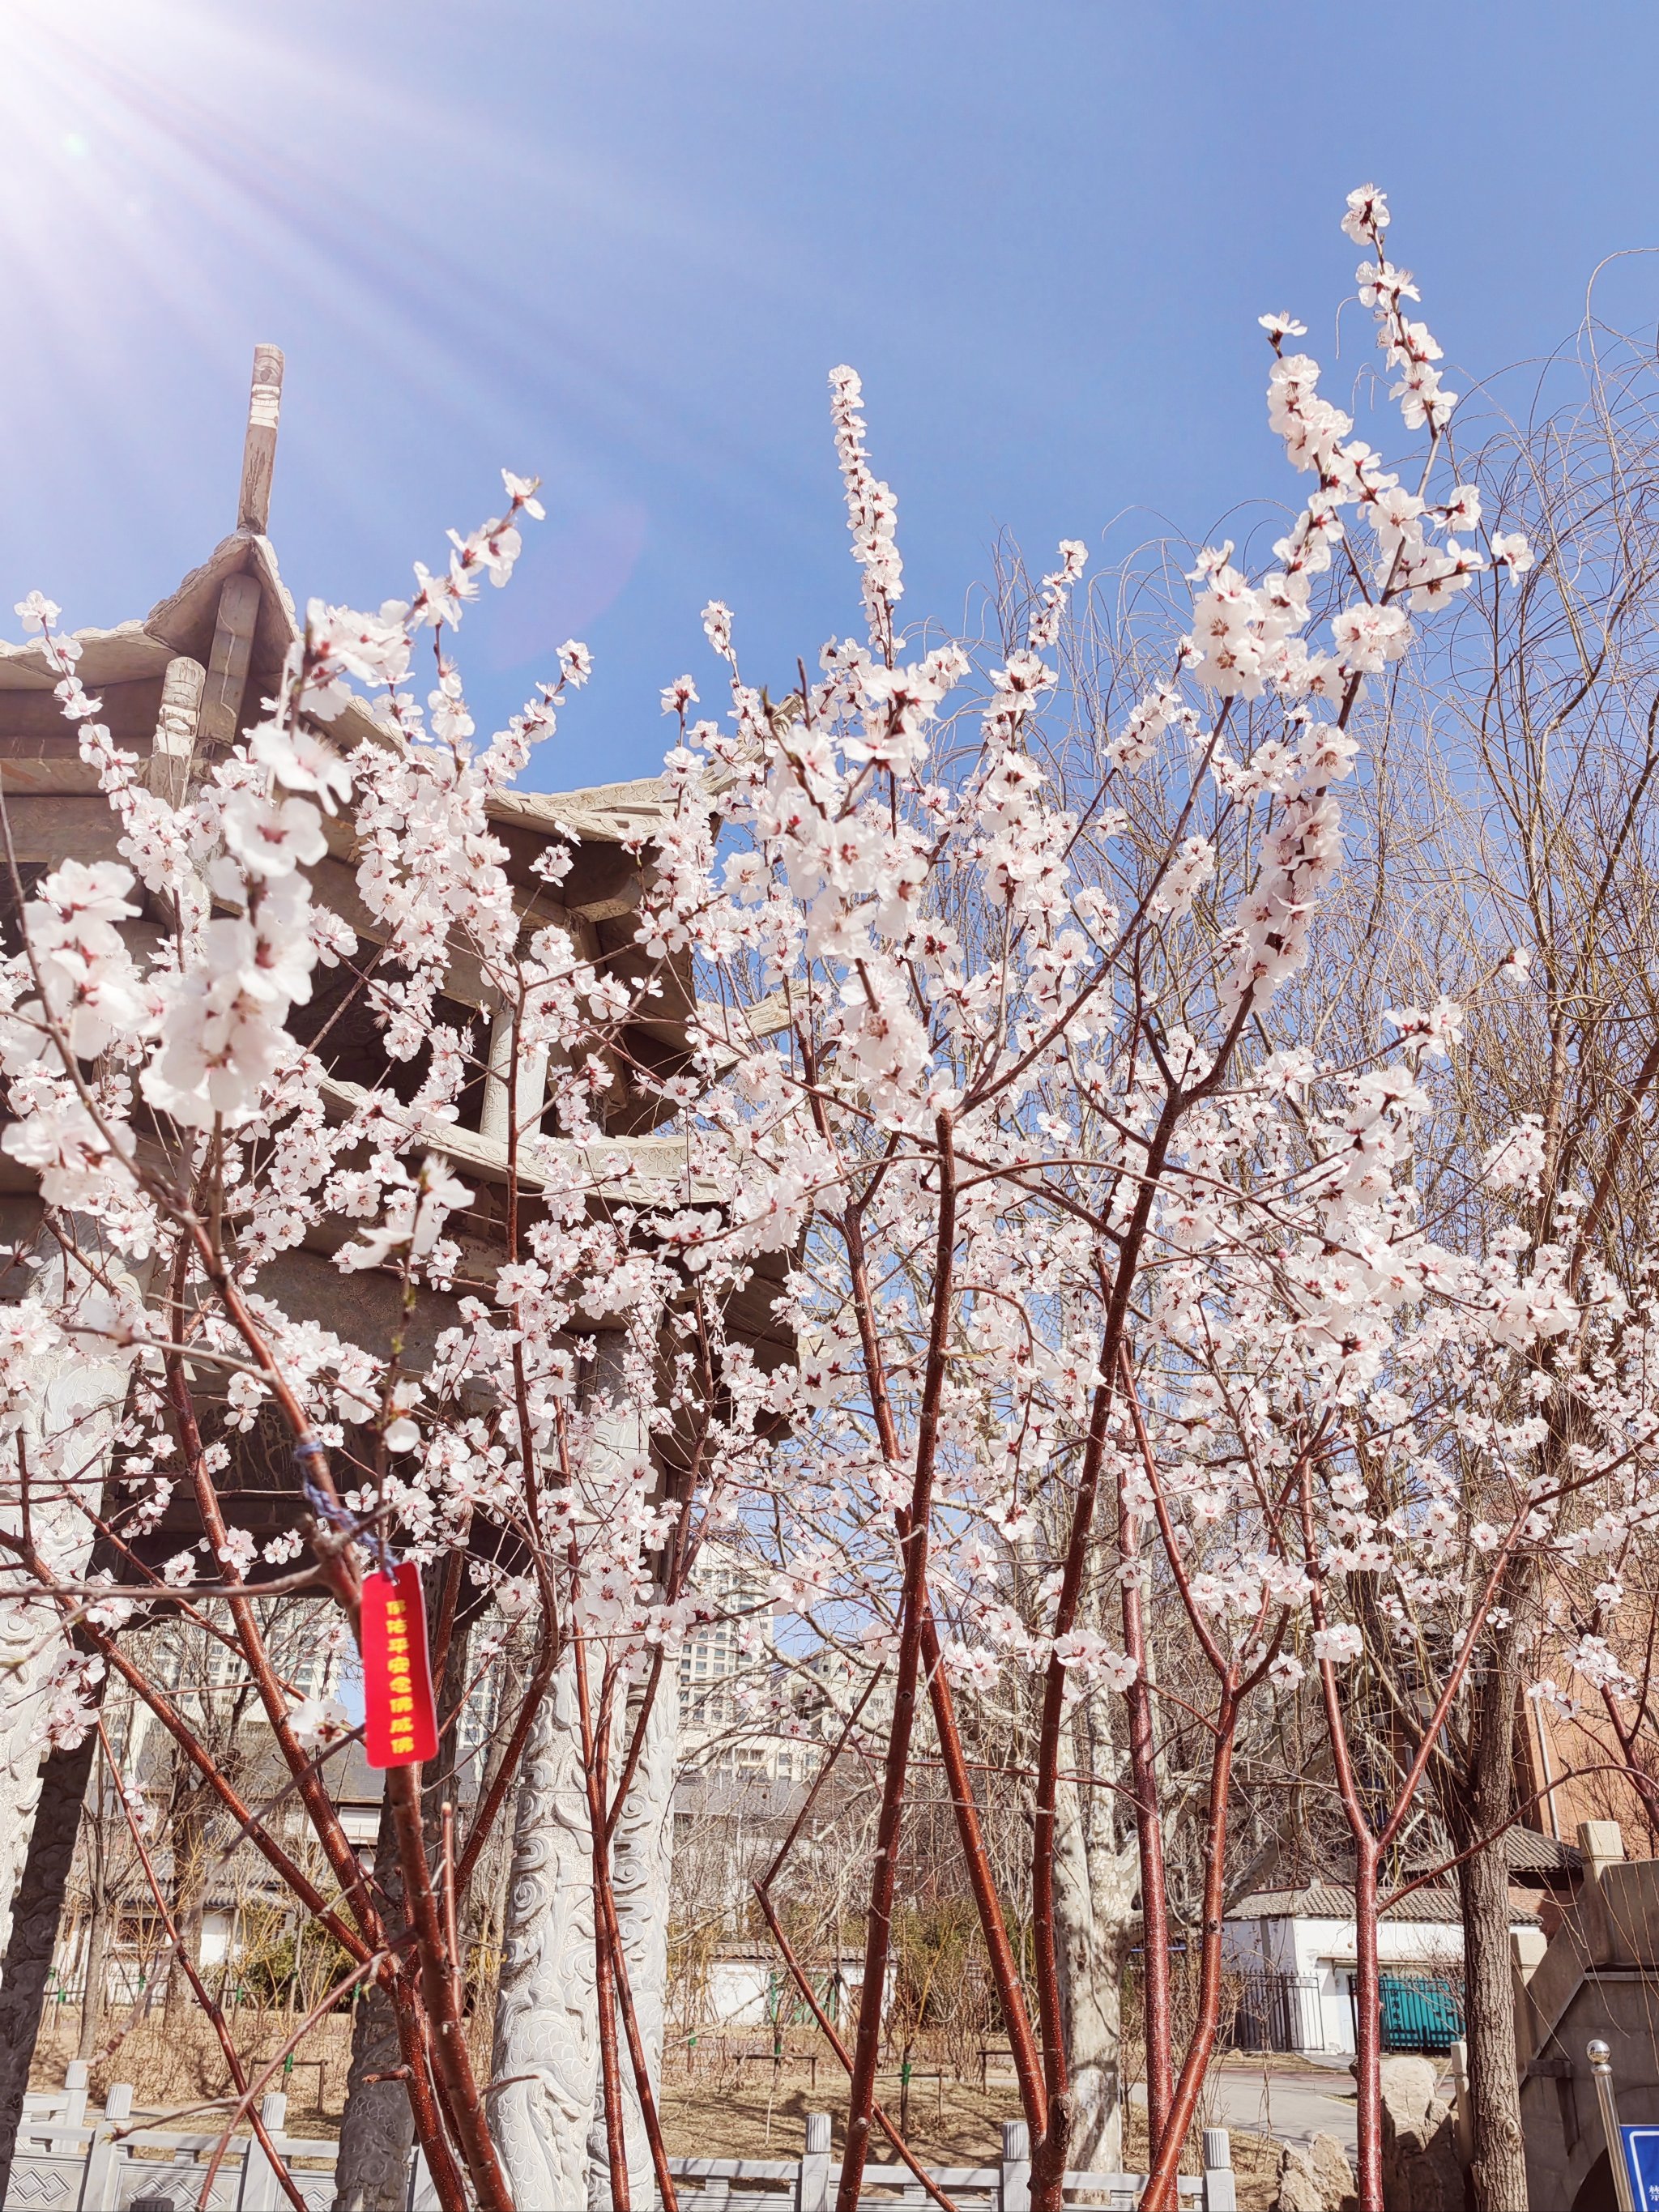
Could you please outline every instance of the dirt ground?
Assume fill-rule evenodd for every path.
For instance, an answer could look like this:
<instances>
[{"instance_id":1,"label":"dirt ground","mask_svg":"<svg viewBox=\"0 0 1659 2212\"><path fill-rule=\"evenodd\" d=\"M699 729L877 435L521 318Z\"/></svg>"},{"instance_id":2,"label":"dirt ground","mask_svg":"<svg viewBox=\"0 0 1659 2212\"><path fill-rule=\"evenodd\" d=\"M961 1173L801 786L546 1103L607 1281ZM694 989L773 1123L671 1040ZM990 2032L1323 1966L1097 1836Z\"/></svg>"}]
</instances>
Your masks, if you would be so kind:
<instances>
[{"instance_id":1,"label":"dirt ground","mask_svg":"<svg viewBox=\"0 0 1659 2212\"><path fill-rule=\"evenodd\" d=\"M695 2055L670 2051L662 2088L665 2131L671 2155L789 2160L799 2154L808 2112L830 2112L836 2148L844 2142L844 2077L832 2056L819 2056L815 2075L806 2050L792 2050L778 2068L769 2055L729 2041ZM157 2014L107 2023L105 2039L120 2038L93 2066L90 2085L94 2105L117 2081L131 2082L138 2110L174 2117L180 2125L212 2124L204 2104L225 2094L228 2077L218 2044L207 2023L192 2012L167 2031ZM1020 2116L1013 2083L992 2078L986 2088L923 2062L910 2083L908 2133L911 2147L930 2165L993 2165L1000 2158L1001 2122ZM342 2014L314 2027L300 2048L292 2071L273 2075L268 2086L289 2094L288 2130L291 2135L331 2140L338 2136L349 2058L349 2021ZM1279 2149L1270 2138L1236 2130L1231 2136L1241 2212L1266 2212L1274 2196ZM294 2023L280 2011L245 2008L231 2015L233 2034L252 2074L281 2051ZM30 2081L36 2089L60 2087L79 2032L76 2008L69 2006L44 2022ZM1145 2170L1145 2115L1132 2108L1125 2154L1129 2170ZM903 2087L895 2066L878 2076L878 2099L897 2121ZM1197 2172L1199 2144L1195 2130L1183 2168ZM892 2156L878 2130L872 2157L884 2163Z\"/></svg>"},{"instance_id":2,"label":"dirt ground","mask_svg":"<svg viewBox=\"0 0 1659 2212\"><path fill-rule=\"evenodd\" d=\"M102 2049L91 2065L90 2103L100 2106L114 2081L132 2084L135 2108L147 2114L177 2115L179 2126L206 2129L213 2122L208 2111L192 2121L183 2114L226 2094L229 2079L222 2051L209 2023L192 2009L167 2030L157 2009L136 2020L123 2013L105 2023ZM337 2140L349 2056L350 2021L341 2014L316 2026L296 2051L291 2070L278 2069L264 2086L288 2094L287 2130L292 2136ZM280 2008L233 2008L228 2017L234 2041L252 2080L284 2049L295 2024ZM39 2038L30 2079L32 2089L60 2088L78 2037L78 2012L72 2004L50 2014Z\"/></svg>"}]
</instances>

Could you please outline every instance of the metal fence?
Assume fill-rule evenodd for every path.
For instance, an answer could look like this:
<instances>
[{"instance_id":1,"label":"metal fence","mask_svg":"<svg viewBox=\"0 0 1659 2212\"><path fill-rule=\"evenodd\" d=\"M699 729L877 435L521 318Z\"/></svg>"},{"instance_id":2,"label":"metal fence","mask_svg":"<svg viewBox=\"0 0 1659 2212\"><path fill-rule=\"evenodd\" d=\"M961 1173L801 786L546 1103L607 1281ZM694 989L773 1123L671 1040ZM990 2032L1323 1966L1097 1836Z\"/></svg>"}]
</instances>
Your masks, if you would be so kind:
<instances>
[{"instance_id":1,"label":"metal fence","mask_svg":"<svg viewBox=\"0 0 1659 2212\"><path fill-rule=\"evenodd\" d=\"M1231 2011L1222 2021L1221 2040L1234 2051L1251 2052L1323 2051L1326 2038L1317 1977L1256 1970L1230 1974L1225 1986L1231 1999Z\"/></svg>"}]
</instances>

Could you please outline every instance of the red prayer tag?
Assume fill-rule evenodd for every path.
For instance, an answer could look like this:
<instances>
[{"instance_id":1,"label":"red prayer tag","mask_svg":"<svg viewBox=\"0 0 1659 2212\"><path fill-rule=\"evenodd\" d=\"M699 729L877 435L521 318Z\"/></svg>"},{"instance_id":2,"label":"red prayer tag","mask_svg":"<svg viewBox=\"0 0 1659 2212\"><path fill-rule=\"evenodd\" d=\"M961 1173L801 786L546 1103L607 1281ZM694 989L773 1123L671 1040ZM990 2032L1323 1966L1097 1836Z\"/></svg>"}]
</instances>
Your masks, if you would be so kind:
<instances>
[{"instance_id":1,"label":"red prayer tag","mask_svg":"<svg viewBox=\"0 0 1659 2212\"><path fill-rule=\"evenodd\" d=\"M365 1741L367 1760L373 1768L386 1769L418 1764L434 1756L437 1747L436 1721L420 1571L413 1562L404 1562L390 1578L377 1570L364 1579L362 1597L362 1646L365 1698Z\"/></svg>"}]
</instances>

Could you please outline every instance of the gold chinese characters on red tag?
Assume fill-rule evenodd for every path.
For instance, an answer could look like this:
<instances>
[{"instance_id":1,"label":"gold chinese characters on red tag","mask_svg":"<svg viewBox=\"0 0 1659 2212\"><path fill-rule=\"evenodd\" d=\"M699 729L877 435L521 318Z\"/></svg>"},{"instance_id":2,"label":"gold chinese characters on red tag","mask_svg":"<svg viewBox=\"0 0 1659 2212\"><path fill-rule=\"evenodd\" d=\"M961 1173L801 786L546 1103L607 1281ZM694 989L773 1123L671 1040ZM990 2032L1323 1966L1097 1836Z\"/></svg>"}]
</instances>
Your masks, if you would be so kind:
<instances>
[{"instance_id":1,"label":"gold chinese characters on red tag","mask_svg":"<svg viewBox=\"0 0 1659 2212\"><path fill-rule=\"evenodd\" d=\"M423 1595L419 1568L406 1561L390 1577L377 1570L364 1579L362 1605L362 1652L364 1674L366 1757L372 1768L386 1769L418 1764L434 1756L437 1746L436 1718L428 1645Z\"/></svg>"}]
</instances>

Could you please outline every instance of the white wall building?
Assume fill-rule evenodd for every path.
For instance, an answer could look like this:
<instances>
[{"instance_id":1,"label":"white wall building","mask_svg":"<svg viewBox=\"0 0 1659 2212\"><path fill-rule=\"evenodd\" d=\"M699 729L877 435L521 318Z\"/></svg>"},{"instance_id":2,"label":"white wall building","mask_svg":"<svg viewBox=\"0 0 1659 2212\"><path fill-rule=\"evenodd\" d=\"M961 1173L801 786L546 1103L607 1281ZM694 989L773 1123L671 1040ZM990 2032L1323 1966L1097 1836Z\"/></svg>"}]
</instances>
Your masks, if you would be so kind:
<instances>
[{"instance_id":1,"label":"white wall building","mask_svg":"<svg viewBox=\"0 0 1659 2212\"><path fill-rule=\"evenodd\" d=\"M1345 2056L1355 2051L1353 1986L1358 1963L1352 1890L1335 1883L1313 1881L1296 1887L1255 1893L1238 1900L1223 1922L1223 1961L1234 1972L1285 1977L1284 2002L1289 2048ZM1450 1887L1428 1883L1386 1911L1378 1926L1378 1948L1382 1971L1426 1977L1441 1971L1461 1979L1463 1966L1462 1931L1456 1893ZM1535 1915L1517 1909L1516 1928L1536 1927ZM1254 2002L1248 1987L1243 2003Z\"/></svg>"},{"instance_id":2,"label":"white wall building","mask_svg":"<svg viewBox=\"0 0 1659 2212\"><path fill-rule=\"evenodd\" d=\"M775 1948L758 1945L727 1948L708 1962L698 2012L702 2024L717 2028L766 2028L811 2026L812 2016ZM817 2000L830 2018L844 2027L854 2021L864 1979L863 1954L848 1952L838 1954L829 1966L818 1960L808 1968ZM890 1960L884 1987L884 2013L890 2004L896 1983L896 1969Z\"/></svg>"}]
</instances>

